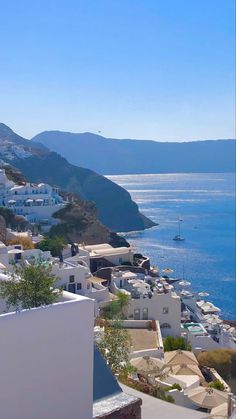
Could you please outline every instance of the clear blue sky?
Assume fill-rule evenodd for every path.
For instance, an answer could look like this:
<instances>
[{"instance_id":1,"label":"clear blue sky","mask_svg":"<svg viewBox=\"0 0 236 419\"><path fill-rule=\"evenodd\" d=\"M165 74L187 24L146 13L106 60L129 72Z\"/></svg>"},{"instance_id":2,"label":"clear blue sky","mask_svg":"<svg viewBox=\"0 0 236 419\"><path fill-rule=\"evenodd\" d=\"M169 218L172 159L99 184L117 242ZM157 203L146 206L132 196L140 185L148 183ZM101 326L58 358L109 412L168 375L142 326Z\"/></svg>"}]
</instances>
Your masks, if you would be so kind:
<instances>
[{"instance_id":1,"label":"clear blue sky","mask_svg":"<svg viewBox=\"0 0 236 419\"><path fill-rule=\"evenodd\" d=\"M78 132L90 131L95 133L101 131L104 136L127 138L171 140L234 138L234 25L234 0L34 0L1 0L0 41L1 46L0 63L0 121L6 123L19 133L28 138L43 130L57 129Z\"/></svg>"}]
</instances>

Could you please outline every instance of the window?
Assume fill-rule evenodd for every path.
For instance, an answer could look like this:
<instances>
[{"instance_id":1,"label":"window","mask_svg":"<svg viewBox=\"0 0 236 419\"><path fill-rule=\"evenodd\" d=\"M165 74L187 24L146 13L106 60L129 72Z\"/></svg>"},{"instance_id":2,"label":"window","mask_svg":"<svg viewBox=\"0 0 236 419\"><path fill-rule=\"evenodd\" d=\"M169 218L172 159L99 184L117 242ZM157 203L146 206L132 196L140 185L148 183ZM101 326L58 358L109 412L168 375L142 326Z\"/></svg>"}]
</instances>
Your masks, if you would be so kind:
<instances>
[{"instance_id":1,"label":"window","mask_svg":"<svg viewBox=\"0 0 236 419\"><path fill-rule=\"evenodd\" d=\"M81 283L77 283L77 290L81 290L82 286Z\"/></svg>"},{"instance_id":2,"label":"window","mask_svg":"<svg viewBox=\"0 0 236 419\"><path fill-rule=\"evenodd\" d=\"M68 284L68 291L72 293L75 293L75 283L70 283L72 284Z\"/></svg>"},{"instance_id":3,"label":"window","mask_svg":"<svg viewBox=\"0 0 236 419\"><path fill-rule=\"evenodd\" d=\"M74 275L70 275L69 278L69 282L71 283L75 282L75 279Z\"/></svg>"},{"instance_id":4,"label":"window","mask_svg":"<svg viewBox=\"0 0 236 419\"><path fill-rule=\"evenodd\" d=\"M148 320L148 308L143 308L143 320Z\"/></svg>"},{"instance_id":5,"label":"window","mask_svg":"<svg viewBox=\"0 0 236 419\"><path fill-rule=\"evenodd\" d=\"M163 328L171 328L170 324L166 323L163 323L163 325L162 323L160 327Z\"/></svg>"},{"instance_id":6,"label":"window","mask_svg":"<svg viewBox=\"0 0 236 419\"><path fill-rule=\"evenodd\" d=\"M140 309L134 309L134 320L140 320Z\"/></svg>"},{"instance_id":7,"label":"window","mask_svg":"<svg viewBox=\"0 0 236 419\"><path fill-rule=\"evenodd\" d=\"M167 307L163 307L163 314L168 314L169 310L169 308Z\"/></svg>"},{"instance_id":8,"label":"window","mask_svg":"<svg viewBox=\"0 0 236 419\"><path fill-rule=\"evenodd\" d=\"M119 264L122 264L123 261L121 256L119 259Z\"/></svg>"}]
</instances>

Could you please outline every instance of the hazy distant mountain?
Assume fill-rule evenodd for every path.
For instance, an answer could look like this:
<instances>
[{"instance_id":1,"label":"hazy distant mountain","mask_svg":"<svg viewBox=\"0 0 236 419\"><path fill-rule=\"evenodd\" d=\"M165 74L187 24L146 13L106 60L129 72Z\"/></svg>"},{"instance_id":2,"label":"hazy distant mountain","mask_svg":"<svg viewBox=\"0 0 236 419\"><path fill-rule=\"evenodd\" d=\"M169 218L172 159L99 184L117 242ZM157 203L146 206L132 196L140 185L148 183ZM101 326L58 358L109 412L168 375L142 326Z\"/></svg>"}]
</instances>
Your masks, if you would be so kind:
<instances>
[{"instance_id":1,"label":"hazy distant mountain","mask_svg":"<svg viewBox=\"0 0 236 419\"><path fill-rule=\"evenodd\" d=\"M64 156L73 164L84 166L103 174L169 173L194 172L233 172L235 169L235 140L228 139L222 140L213 140L185 142L180 143L174 142L161 142L146 140L124 140L112 139L89 133L72 133L56 131L45 131L35 136L32 140L39 142Z\"/></svg>"},{"instance_id":2,"label":"hazy distant mountain","mask_svg":"<svg viewBox=\"0 0 236 419\"><path fill-rule=\"evenodd\" d=\"M3 124L0 124L0 159L4 160L17 168L32 182L45 182L52 185L56 185L62 190L78 194L81 199L91 201L95 204L98 211L98 217L101 222L113 231L124 231L141 230L155 225L153 222L139 212L137 204L131 200L130 194L126 190L104 177L91 170L75 166L71 164L64 158L54 152L50 152L47 148L25 139L14 133L10 128Z\"/></svg>"}]
</instances>

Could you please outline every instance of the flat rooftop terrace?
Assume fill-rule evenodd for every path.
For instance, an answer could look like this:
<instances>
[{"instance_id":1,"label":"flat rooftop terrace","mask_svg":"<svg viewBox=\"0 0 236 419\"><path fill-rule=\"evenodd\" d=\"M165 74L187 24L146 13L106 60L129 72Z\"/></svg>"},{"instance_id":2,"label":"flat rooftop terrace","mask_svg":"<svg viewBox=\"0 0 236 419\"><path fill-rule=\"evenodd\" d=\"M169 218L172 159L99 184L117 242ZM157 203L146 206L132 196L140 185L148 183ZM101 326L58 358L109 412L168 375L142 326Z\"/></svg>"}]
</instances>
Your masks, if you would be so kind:
<instances>
[{"instance_id":1,"label":"flat rooftop terrace","mask_svg":"<svg viewBox=\"0 0 236 419\"><path fill-rule=\"evenodd\" d=\"M154 349L158 347L159 347L158 337L157 336L157 332L152 330L144 329L136 328L138 329L132 328L128 328L126 329L130 336L131 337L132 345L133 346L135 351L137 351L147 349Z\"/></svg>"}]
</instances>

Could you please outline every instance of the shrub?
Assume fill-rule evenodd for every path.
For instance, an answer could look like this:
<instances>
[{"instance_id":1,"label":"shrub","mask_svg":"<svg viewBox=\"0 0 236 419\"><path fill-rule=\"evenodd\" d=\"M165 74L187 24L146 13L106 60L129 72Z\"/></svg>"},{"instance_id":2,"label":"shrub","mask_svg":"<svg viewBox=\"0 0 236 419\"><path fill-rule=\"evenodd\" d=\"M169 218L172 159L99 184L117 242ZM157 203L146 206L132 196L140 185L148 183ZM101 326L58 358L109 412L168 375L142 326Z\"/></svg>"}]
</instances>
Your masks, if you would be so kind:
<instances>
[{"instance_id":1,"label":"shrub","mask_svg":"<svg viewBox=\"0 0 236 419\"><path fill-rule=\"evenodd\" d=\"M111 326L108 322L104 327L104 336L102 340L98 343L98 347L103 356L107 362L111 369L114 374L127 374L131 369L129 360L129 356L131 344L131 340L129 335L126 329L123 329L119 321L115 320Z\"/></svg>"},{"instance_id":2,"label":"shrub","mask_svg":"<svg viewBox=\"0 0 236 419\"><path fill-rule=\"evenodd\" d=\"M167 351L173 351L178 349L185 350L191 350L191 345L187 343L183 337L179 337L175 338L172 336L168 336L164 341L164 350Z\"/></svg>"},{"instance_id":3,"label":"shrub","mask_svg":"<svg viewBox=\"0 0 236 419\"><path fill-rule=\"evenodd\" d=\"M180 391L182 390L182 388L178 383L174 383L169 389L169 390L174 389L176 389Z\"/></svg>"},{"instance_id":4,"label":"shrub","mask_svg":"<svg viewBox=\"0 0 236 419\"><path fill-rule=\"evenodd\" d=\"M232 377L236 377L236 371L235 367L236 357L236 350L224 349L218 349L210 351L202 352L197 357L198 361L201 365L213 368L226 380Z\"/></svg>"},{"instance_id":5,"label":"shrub","mask_svg":"<svg viewBox=\"0 0 236 419\"><path fill-rule=\"evenodd\" d=\"M9 240L7 244L10 245L18 245L18 244L22 245L24 250L34 249L34 245L29 237L16 237L15 239Z\"/></svg>"},{"instance_id":6,"label":"shrub","mask_svg":"<svg viewBox=\"0 0 236 419\"><path fill-rule=\"evenodd\" d=\"M121 376L119 376L119 380L124 384L139 391L157 398L168 402L173 403L175 402L174 398L170 395L165 395L165 390L161 389L158 385L152 385L144 381L135 381L129 378Z\"/></svg>"},{"instance_id":7,"label":"shrub","mask_svg":"<svg viewBox=\"0 0 236 419\"><path fill-rule=\"evenodd\" d=\"M218 379L217 379L211 383L210 386L211 387L218 390L224 391L225 389L225 387L223 383Z\"/></svg>"},{"instance_id":8,"label":"shrub","mask_svg":"<svg viewBox=\"0 0 236 419\"><path fill-rule=\"evenodd\" d=\"M53 257L57 256L61 256L60 255L66 243L63 237L57 236L53 237L47 237L37 244L37 248L38 248L43 251L50 251Z\"/></svg>"}]
</instances>

